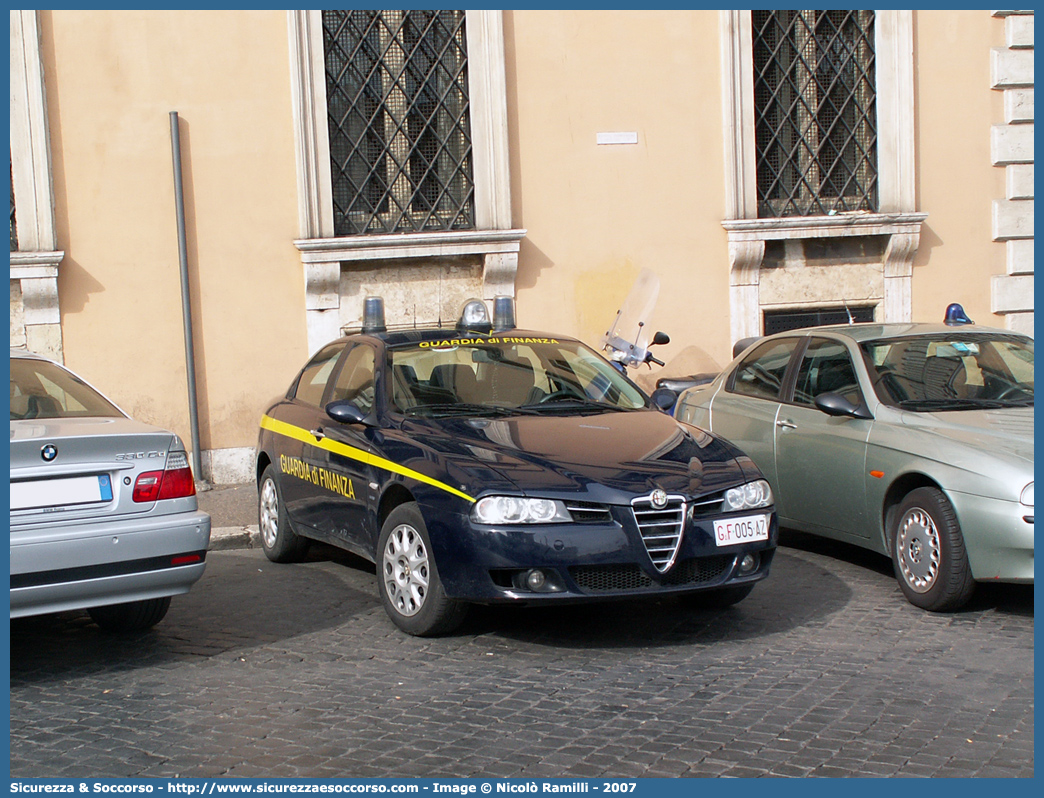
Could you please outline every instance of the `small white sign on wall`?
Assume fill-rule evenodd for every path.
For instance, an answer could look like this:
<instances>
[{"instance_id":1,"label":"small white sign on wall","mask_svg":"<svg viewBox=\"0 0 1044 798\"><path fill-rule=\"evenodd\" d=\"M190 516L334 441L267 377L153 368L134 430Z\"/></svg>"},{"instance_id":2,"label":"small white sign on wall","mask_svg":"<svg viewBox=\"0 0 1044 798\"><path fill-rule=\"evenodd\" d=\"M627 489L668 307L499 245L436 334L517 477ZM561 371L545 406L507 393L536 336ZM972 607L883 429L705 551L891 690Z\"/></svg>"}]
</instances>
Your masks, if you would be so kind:
<instances>
[{"instance_id":1,"label":"small white sign on wall","mask_svg":"<svg viewBox=\"0 0 1044 798\"><path fill-rule=\"evenodd\" d=\"M638 136L637 132L601 132L597 134L597 145L625 145L638 143Z\"/></svg>"}]
</instances>

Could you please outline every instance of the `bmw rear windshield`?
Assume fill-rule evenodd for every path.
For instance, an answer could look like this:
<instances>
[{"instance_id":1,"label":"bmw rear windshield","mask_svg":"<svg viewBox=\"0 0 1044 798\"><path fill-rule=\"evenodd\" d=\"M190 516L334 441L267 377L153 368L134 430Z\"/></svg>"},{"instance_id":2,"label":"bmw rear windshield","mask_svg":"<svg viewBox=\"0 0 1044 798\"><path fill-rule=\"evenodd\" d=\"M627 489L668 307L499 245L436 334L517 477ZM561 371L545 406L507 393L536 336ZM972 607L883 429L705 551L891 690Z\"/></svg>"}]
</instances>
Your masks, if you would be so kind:
<instances>
[{"instance_id":1,"label":"bmw rear windshield","mask_svg":"<svg viewBox=\"0 0 1044 798\"><path fill-rule=\"evenodd\" d=\"M10 361L10 420L48 419L78 417L123 417L123 413L95 390L70 372L48 361L30 358L12 357Z\"/></svg>"}]
</instances>

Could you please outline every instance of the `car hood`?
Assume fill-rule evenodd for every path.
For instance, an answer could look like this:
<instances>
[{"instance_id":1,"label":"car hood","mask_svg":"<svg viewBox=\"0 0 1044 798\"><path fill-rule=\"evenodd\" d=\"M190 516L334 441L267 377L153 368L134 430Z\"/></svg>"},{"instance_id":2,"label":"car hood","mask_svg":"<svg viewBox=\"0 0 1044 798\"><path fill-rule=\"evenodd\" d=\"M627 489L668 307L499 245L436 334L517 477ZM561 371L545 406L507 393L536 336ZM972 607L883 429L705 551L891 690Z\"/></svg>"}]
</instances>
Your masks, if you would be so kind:
<instances>
[{"instance_id":1,"label":"car hood","mask_svg":"<svg viewBox=\"0 0 1044 798\"><path fill-rule=\"evenodd\" d=\"M970 410L930 413L903 412L902 422L905 426L917 428L946 439L994 454L1005 454L1027 462L1032 466L1034 454L1034 411L1032 407L1020 408Z\"/></svg>"},{"instance_id":2,"label":"car hood","mask_svg":"<svg viewBox=\"0 0 1044 798\"><path fill-rule=\"evenodd\" d=\"M760 475L753 463L724 439L680 423L659 411L648 410L575 415L520 416L507 418L412 420L405 422L401 431L440 453L450 477L468 487L473 495L505 489L555 498L559 496L605 503L624 503L655 488L697 496L719 491Z\"/></svg>"}]
</instances>

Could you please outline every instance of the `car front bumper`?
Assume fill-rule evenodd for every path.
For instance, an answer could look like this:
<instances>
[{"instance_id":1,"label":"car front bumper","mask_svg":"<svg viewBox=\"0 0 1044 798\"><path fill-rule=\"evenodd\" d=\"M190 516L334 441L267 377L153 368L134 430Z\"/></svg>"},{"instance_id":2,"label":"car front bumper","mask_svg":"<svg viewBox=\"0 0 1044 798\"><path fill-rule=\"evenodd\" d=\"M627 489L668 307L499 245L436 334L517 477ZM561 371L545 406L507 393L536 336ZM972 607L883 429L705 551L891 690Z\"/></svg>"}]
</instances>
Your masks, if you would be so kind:
<instances>
[{"instance_id":1,"label":"car front bumper","mask_svg":"<svg viewBox=\"0 0 1044 798\"><path fill-rule=\"evenodd\" d=\"M778 539L778 523L771 509L768 540L717 547L713 539L713 519L688 520L673 566L662 574L654 567L635 524L627 522L626 511L615 512L612 522L550 524L537 527L476 525L463 515L425 517L441 581L449 597L485 603L519 603L572 602L682 593L757 582L767 577ZM540 591L526 588L524 576L535 568L543 573L549 585ZM755 566L742 572L741 563L745 554L754 554Z\"/></svg>"},{"instance_id":2,"label":"car front bumper","mask_svg":"<svg viewBox=\"0 0 1044 798\"><path fill-rule=\"evenodd\" d=\"M13 528L11 534L11 564L10 614L12 618L169 596L186 592L203 575L211 525L210 516L197 510L183 513L47 527Z\"/></svg>"},{"instance_id":3,"label":"car front bumper","mask_svg":"<svg viewBox=\"0 0 1044 798\"><path fill-rule=\"evenodd\" d=\"M1034 580L1034 535L1033 508L1014 502L995 499L971 494L952 492L949 496L959 519L973 576L976 581L991 581L1032 584Z\"/></svg>"}]
</instances>

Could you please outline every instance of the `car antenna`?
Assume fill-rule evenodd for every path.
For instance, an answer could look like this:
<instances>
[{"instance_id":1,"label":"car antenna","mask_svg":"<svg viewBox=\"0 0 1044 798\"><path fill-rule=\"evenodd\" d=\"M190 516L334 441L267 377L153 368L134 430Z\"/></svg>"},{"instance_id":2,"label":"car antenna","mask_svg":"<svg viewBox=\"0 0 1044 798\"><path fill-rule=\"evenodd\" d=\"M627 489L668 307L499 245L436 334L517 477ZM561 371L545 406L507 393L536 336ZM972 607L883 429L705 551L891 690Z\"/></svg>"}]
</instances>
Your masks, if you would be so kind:
<instances>
[{"instance_id":1,"label":"car antenna","mask_svg":"<svg viewBox=\"0 0 1044 798\"><path fill-rule=\"evenodd\" d=\"M848 305L846 300L844 298L842 299L848 318L848 324L852 326L855 322L854 318Z\"/></svg>"}]
</instances>

